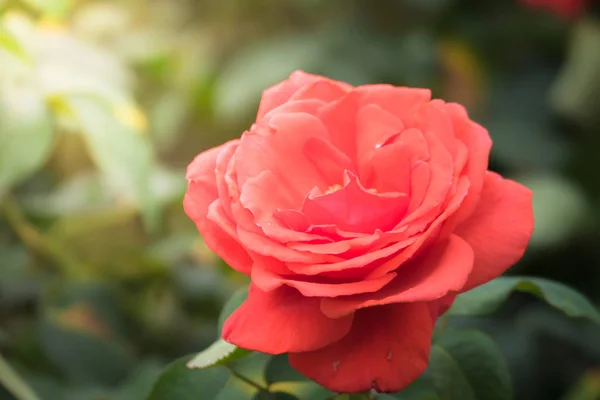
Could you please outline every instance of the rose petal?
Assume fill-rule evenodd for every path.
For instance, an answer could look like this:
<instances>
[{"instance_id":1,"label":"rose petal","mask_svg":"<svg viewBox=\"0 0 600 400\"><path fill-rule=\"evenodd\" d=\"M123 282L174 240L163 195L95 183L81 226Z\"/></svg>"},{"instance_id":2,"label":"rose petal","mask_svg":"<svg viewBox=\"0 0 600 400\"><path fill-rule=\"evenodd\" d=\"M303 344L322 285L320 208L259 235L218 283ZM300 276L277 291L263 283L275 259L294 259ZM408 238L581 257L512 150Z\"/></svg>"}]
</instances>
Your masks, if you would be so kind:
<instances>
[{"instance_id":1,"label":"rose petal","mask_svg":"<svg viewBox=\"0 0 600 400\"><path fill-rule=\"evenodd\" d=\"M455 217L458 223L470 215L476 207L480 197L485 175L488 165L489 155L492 143L489 135L486 129L469 119L466 110L462 106L453 103L445 104L445 110L451 120L454 127L455 136L466 145L468 153L468 158L465 171L471 183L470 193L465 200L464 204Z\"/></svg>"},{"instance_id":2,"label":"rose petal","mask_svg":"<svg viewBox=\"0 0 600 400\"><path fill-rule=\"evenodd\" d=\"M273 269L285 269L284 264L277 268L272 267L274 263L278 263L278 261L273 259L269 260L265 257L255 260L252 271L252 282L257 285L260 289L267 292L275 289L283 285L287 285L296 289L303 295L307 297L333 297L354 295L364 293L372 293L377 291L393 280L396 274L392 273L372 279L363 279L352 282L332 282L332 280L317 279L305 280L300 280L300 277L284 277L273 272Z\"/></svg>"},{"instance_id":3,"label":"rose petal","mask_svg":"<svg viewBox=\"0 0 600 400\"><path fill-rule=\"evenodd\" d=\"M273 117L269 124L274 130L274 134L244 134L235 155L236 170L239 184L241 188L249 178L255 177L265 170L270 170L276 175L278 180L289 189L294 191L296 195L303 198L314 186L327 187L331 184L327 180L305 155L302 149L309 138L320 137L327 139L329 135L322 123L316 117L303 113L295 114L279 114Z\"/></svg>"},{"instance_id":4,"label":"rose petal","mask_svg":"<svg viewBox=\"0 0 600 400\"><path fill-rule=\"evenodd\" d=\"M189 166L187 171L188 187L183 203L185 212L196 224L197 228L203 237L208 247L220 256L233 268L245 274L249 274L252 266L252 261L247 253L234 236L225 232L222 228L208 219L209 207L219 198L215 172L217 158L220 153L229 147L234 141L200 154L194 160Z\"/></svg>"},{"instance_id":5,"label":"rose petal","mask_svg":"<svg viewBox=\"0 0 600 400\"><path fill-rule=\"evenodd\" d=\"M453 125L449 117L444 111L444 102L440 100L433 100L427 103L423 103L416 107L413 113L405 119L406 127L415 128L422 132L425 136L429 135L433 135L452 156L454 156L457 141L453 131Z\"/></svg>"},{"instance_id":6,"label":"rose petal","mask_svg":"<svg viewBox=\"0 0 600 400\"><path fill-rule=\"evenodd\" d=\"M312 100L317 99L328 103L339 99L352 89L352 86L342 82L321 78L306 85L300 89L290 97L290 101L304 100L308 99Z\"/></svg>"},{"instance_id":7,"label":"rose petal","mask_svg":"<svg viewBox=\"0 0 600 400\"><path fill-rule=\"evenodd\" d=\"M296 92L305 85L322 78L314 75L308 74L302 71L294 71L288 79L269 88L264 91L263 92L258 111L257 120L262 119L265 114L271 110L283 104Z\"/></svg>"},{"instance_id":8,"label":"rose petal","mask_svg":"<svg viewBox=\"0 0 600 400\"><path fill-rule=\"evenodd\" d=\"M305 353L289 353L289 361L292 367L319 384L335 392L354 393L367 391L373 388L379 392L396 392L406 387L425 371L428 361L434 324L427 303L412 303L410 304L396 304L362 310L356 313L350 332L341 340L325 348Z\"/></svg>"},{"instance_id":9,"label":"rose petal","mask_svg":"<svg viewBox=\"0 0 600 400\"><path fill-rule=\"evenodd\" d=\"M239 190L237 187L237 182L231 180L226 177L228 171L228 167L235 152L239 144L239 140L235 140L229 142L222 146L222 151L220 151L217 157L214 172L216 176L216 182L219 198L223 201L223 205L230 218L233 218L231 207L231 202L236 201L239 196Z\"/></svg>"},{"instance_id":10,"label":"rose petal","mask_svg":"<svg viewBox=\"0 0 600 400\"><path fill-rule=\"evenodd\" d=\"M294 193L289 190L289 188L282 184L271 170L265 170L255 177L249 178L242 188L240 196L240 204L245 208L251 211L255 218L256 223L260 226L264 224L277 222L274 215L278 208L289 208L293 209L302 205L302 198L295 198Z\"/></svg>"},{"instance_id":11,"label":"rose petal","mask_svg":"<svg viewBox=\"0 0 600 400\"><path fill-rule=\"evenodd\" d=\"M456 191L444 210L441 215L437 217L434 221L425 225L422 229L422 233L413 237L413 242L404 251L400 252L381 264L376 266L367 276L373 277L388 273L416 255L422 249L423 245L439 239L444 239L439 235L445 222L458 210L467 194L470 186L470 184L467 177L462 177L459 181Z\"/></svg>"},{"instance_id":12,"label":"rose petal","mask_svg":"<svg viewBox=\"0 0 600 400\"><path fill-rule=\"evenodd\" d=\"M322 299L321 310L330 317L338 317L352 313L356 310L363 308L388 304L437 300L451 292L457 292L464 286L472 270L474 255L470 246L463 239L453 234L448 240L434 245L426 249L422 255L409 263L396 270L398 276L394 281L376 293L365 295L356 295L343 297Z\"/></svg>"},{"instance_id":13,"label":"rose petal","mask_svg":"<svg viewBox=\"0 0 600 400\"><path fill-rule=\"evenodd\" d=\"M302 252L292 249L262 234L248 231L238 226L237 229L237 236L240 242L247 249L262 255L272 257L285 262L307 263L336 262L343 260L341 257L330 255L321 255Z\"/></svg>"},{"instance_id":14,"label":"rose petal","mask_svg":"<svg viewBox=\"0 0 600 400\"><path fill-rule=\"evenodd\" d=\"M406 212L409 200L407 195L400 193L375 194L365 190L360 184L356 177L352 176L349 183L344 187L336 191L315 197L307 196L304 201L301 211L313 225L334 225L343 230L365 233L373 233L377 229L384 231L396 226Z\"/></svg>"},{"instance_id":15,"label":"rose petal","mask_svg":"<svg viewBox=\"0 0 600 400\"><path fill-rule=\"evenodd\" d=\"M356 117L356 135L357 151L359 162L359 167L362 168L366 165L373 151L383 146L392 137L400 134L404 127L404 125L401 120L375 104L370 104L360 109Z\"/></svg>"},{"instance_id":16,"label":"rose petal","mask_svg":"<svg viewBox=\"0 0 600 400\"><path fill-rule=\"evenodd\" d=\"M315 275L324 274L330 272L339 272L342 276L351 274L350 270L360 268L366 267L382 259L398 253L409 246L417 240L416 238L409 238L402 241L399 241L381 249L363 254L353 258L345 260L327 263L308 263L290 262L287 264L290 270L300 275ZM365 276L365 273L360 274Z\"/></svg>"},{"instance_id":17,"label":"rose petal","mask_svg":"<svg viewBox=\"0 0 600 400\"><path fill-rule=\"evenodd\" d=\"M320 137L312 137L307 140L302 149L306 157L330 184L335 184L339 182L345 170L356 170L354 162L347 155L337 148L330 142ZM327 188L322 189L327 191Z\"/></svg>"},{"instance_id":18,"label":"rose petal","mask_svg":"<svg viewBox=\"0 0 600 400\"><path fill-rule=\"evenodd\" d=\"M411 194L408 209L409 214L422 204L427 193L430 183L430 172L429 165L425 162L417 162L411 171L411 176L410 180L411 184Z\"/></svg>"},{"instance_id":19,"label":"rose petal","mask_svg":"<svg viewBox=\"0 0 600 400\"><path fill-rule=\"evenodd\" d=\"M340 99L328 104L319 110L317 115L329 133L331 143L347 155L353 161L357 161L356 138L356 119L352 116L356 115L360 95L353 91Z\"/></svg>"},{"instance_id":20,"label":"rose petal","mask_svg":"<svg viewBox=\"0 0 600 400\"><path fill-rule=\"evenodd\" d=\"M530 190L520 184L502 177L492 172L486 172L483 189L477 208L469 218L457 227L455 233L468 242L475 252L475 261L473 270L465 287L465 291L489 281L499 276L520 259L524 253L532 234L534 223L532 205L532 194Z\"/></svg>"},{"instance_id":21,"label":"rose petal","mask_svg":"<svg viewBox=\"0 0 600 400\"><path fill-rule=\"evenodd\" d=\"M266 293L251 284L248 298L226 321L223 327L222 335L225 340L242 348L270 354L280 354L288 352L300 352L316 350L339 340L349 332L352 324L353 316L348 316L338 319L330 319L321 313L318 299L304 297L297 290L287 287L282 287L274 291Z\"/></svg>"},{"instance_id":22,"label":"rose petal","mask_svg":"<svg viewBox=\"0 0 600 400\"><path fill-rule=\"evenodd\" d=\"M416 107L427 102L431 99L431 91L426 89L403 87L395 87L391 85L383 84L372 84L357 87L354 91L360 94L360 107L374 103L393 115L403 120L409 117L414 111Z\"/></svg>"},{"instance_id":23,"label":"rose petal","mask_svg":"<svg viewBox=\"0 0 600 400\"><path fill-rule=\"evenodd\" d=\"M410 149L403 142L398 140L378 148L371 152L371 156L361 168L361 180L366 187L375 189L381 193L391 192L406 193L410 193L411 181L410 176L411 172L410 167ZM409 203L410 198L406 197Z\"/></svg>"},{"instance_id":24,"label":"rose petal","mask_svg":"<svg viewBox=\"0 0 600 400\"><path fill-rule=\"evenodd\" d=\"M257 122L258 124L267 123L270 119L279 114L294 113L305 113L313 115L316 115L318 110L326 104L328 104L320 100L311 99L309 100L302 100L290 102L287 102L271 110L263 116L263 121L259 120Z\"/></svg>"},{"instance_id":25,"label":"rose petal","mask_svg":"<svg viewBox=\"0 0 600 400\"><path fill-rule=\"evenodd\" d=\"M429 145L430 158L428 162L430 181L423 202L412 211L409 212L402 222L402 225L410 224L419 219L432 220L437 212L438 213L448 197L450 189L454 183L453 175L454 167L454 162L448 150L444 148L441 142L434 135L427 133L423 134Z\"/></svg>"},{"instance_id":26,"label":"rose petal","mask_svg":"<svg viewBox=\"0 0 600 400\"><path fill-rule=\"evenodd\" d=\"M296 250L309 252L319 254L339 254L346 253L352 250L357 251L364 251L380 240L384 233L380 231L375 231L373 234L365 237L360 237L348 239L343 239L338 241L327 243L317 243L295 242L287 243L288 247ZM347 253L343 255L348 257Z\"/></svg>"}]
</instances>

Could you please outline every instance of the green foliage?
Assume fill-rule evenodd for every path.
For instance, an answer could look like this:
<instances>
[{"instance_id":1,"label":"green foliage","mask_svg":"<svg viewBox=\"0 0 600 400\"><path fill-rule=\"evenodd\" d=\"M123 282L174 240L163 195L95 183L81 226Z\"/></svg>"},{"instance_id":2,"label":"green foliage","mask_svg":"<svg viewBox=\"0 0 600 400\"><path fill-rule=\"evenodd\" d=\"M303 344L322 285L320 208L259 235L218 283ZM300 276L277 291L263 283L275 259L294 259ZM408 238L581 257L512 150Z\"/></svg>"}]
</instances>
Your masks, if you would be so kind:
<instances>
[{"instance_id":1,"label":"green foliage","mask_svg":"<svg viewBox=\"0 0 600 400\"><path fill-rule=\"evenodd\" d=\"M464 316L475 316L488 314L497 310L513 291L517 291L529 293L541 299L571 317L582 317L600 323L600 313L582 294L566 286L559 283L540 278L516 277L501 277L459 296L449 311L447 315Z\"/></svg>"},{"instance_id":2,"label":"green foliage","mask_svg":"<svg viewBox=\"0 0 600 400\"><path fill-rule=\"evenodd\" d=\"M9 53L19 58L25 58L26 60L26 55L23 49L16 38L8 31L2 27L0 27L0 49Z\"/></svg>"},{"instance_id":3,"label":"green foliage","mask_svg":"<svg viewBox=\"0 0 600 400\"><path fill-rule=\"evenodd\" d=\"M5 388L15 396L19 400L40 400L32 390L13 369L1 355L0 357L0 382L4 388Z\"/></svg>"},{"instance_id":4,"label":"green foliage","mask_svg":"<svg viewBox=\"0 0 600 400\"><path fill-rule=\"evenodd\" d=\"M202 369L219 365L226 364L232 361L243 357L251 353L250 351L236 347L236 346L227 342L222 339L219 339L206 349L195 356L187 365L189 369Z\"/></svg>"},{"instance_id":5,"label":"green foliage","mask_svg":"<svg viewBox=\"0 0 600 400\"><path fill-rule=\"evenodd\" d=\"M500 351L490 338L478 331L460 330L448 330L436 341L432 347L429 366L433 384L440 400L510 400L512 396L512 389L508 367Z\"/></svg>"},{"instance_id":6,"label":"green foliage","mask_svg":"<svg viewBox=\"0 0 600 400\"><path fill-rule=\"evenodd\" d=\"M287 355L284 355L273 356L267 365L265 372L265 378L268 383L285 382L292 382L305 381L308 379L305 377L290 366L288 360Z\"/></svg>"},{"instance_id":7,"label":"green foliage","mask_svg":"<svg viewBox=\"0 0 600 400\"><path fill-rule=\"evenodd\" d=\"M11 83L0 86L0 198L15 184L27 178L40 167L49 157L54 139L50 114L46 107L40 90L26 81L19 86ZM0 76L0 85L3 80Z\"/></svg>"},{"instance_id":8,"label":"green foliage","mask_svg":"<svg viewBox=\"0 0 600 400\"><path fill-rule=\"evenodd\" d=\"M115 185L115 189L124 195L129 194L143 210L146 222L149 228L155 229L158 222L156 212L156 198L150 193L150 181L153 171L153 158L150 143L141 134L128 127L122 122L115 119L110 110L94 99L70 98L68 102L68 107L81 127L89 147L90 153L100 169L105 175L107 180ZM115 148L115 143L119 144Z\"/></svg>"},{"instance_id":9,"label":"green foliage","mask_svg":"<svg viewBox=\"0 0 600 400\"><path fill-rule=\"evenodd\" d=\"M196 400L200 398L213 399L224 386L228 378L228 372L226 368L222 367L199 371L195 370L191 370L186 366L191 357L185 357L170 364L157 381L153 388L148 400L165 400L169 399L192 400Z\"/></svg>"}]
</instances>

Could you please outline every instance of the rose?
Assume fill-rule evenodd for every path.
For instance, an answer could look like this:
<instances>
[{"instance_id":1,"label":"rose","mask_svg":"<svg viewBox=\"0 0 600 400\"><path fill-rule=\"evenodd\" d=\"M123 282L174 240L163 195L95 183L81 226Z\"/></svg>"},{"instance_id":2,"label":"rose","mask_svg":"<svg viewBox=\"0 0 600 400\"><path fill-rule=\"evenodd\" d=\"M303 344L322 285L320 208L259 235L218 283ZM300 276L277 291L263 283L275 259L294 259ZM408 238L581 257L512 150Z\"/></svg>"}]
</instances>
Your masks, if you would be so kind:
<instances>
[{"instance_id":1,"label":"rose","mask_svg":"<svg viewBox=\"0 0 600 400\"><path fill-rule=\"evenodd\" d=\"M521 0L523 4L532 7L536 7L545 8L557 14L566 18L576 18L582 14L586 6L587 0Z\"/></svg>"},{"instance_id":2,"label":"rose","mask_svg":"<svg viewBox=\"0 0 600 400\"><path fill-rule=\"evenodd\" d=\"M523 255L533 228L531 193L527 188L487 170L491 142L486 130L469 119L463 107L431 99L429 90L377 85L353 86L297 71L285 81L264 91L255 124L238 139L198 155L187 169L189 185L184 201L185 211L196 224L208 245L235 269L252 277L248 299L225 321L223 338L240 347L272 354L288 353L292 367L329 389L340 392L358 392L373 388L385 392L399 391L419 376L427 365L434 322L458 294L499 276Z\"/></svg>"}]
</instances>

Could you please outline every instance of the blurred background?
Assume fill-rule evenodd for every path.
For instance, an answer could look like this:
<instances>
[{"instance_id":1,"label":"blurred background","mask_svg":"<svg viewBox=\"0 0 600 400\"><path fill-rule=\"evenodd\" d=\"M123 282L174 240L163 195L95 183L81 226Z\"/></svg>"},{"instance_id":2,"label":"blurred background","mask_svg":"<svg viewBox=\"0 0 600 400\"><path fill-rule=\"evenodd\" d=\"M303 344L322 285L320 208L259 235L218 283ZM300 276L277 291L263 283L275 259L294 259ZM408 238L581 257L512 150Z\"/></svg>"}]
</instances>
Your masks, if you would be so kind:
<instances>
[{"instance_id":1,"label":"blurred background","mask_svg":"<svg viewBox=\"0 0 600 400\"><path fill-rule=\"evenodd\" d=\"M209 251L180 205L186 186L184 169L197 153L241 134L253 122L261 91L299 69L356 84L381 82L431 88L435 96L464 104L473 118L488 128L494 141L491 168L528 185L534 192L536 227L528 254L510 273L541 276L563 281L600 303L600 5L574 0L361 0L0 0L0 352L46 400L144 400L158 372L170 361L208 346L217 335L216 321L224 301L245 281ZM600 328L568 319L526 296L516 296L493 318L467 322L488 331L499 343L510 364L517 400L600 400ZM0 386L0 400L13 399Z\"/></svg>"}]
</instances>

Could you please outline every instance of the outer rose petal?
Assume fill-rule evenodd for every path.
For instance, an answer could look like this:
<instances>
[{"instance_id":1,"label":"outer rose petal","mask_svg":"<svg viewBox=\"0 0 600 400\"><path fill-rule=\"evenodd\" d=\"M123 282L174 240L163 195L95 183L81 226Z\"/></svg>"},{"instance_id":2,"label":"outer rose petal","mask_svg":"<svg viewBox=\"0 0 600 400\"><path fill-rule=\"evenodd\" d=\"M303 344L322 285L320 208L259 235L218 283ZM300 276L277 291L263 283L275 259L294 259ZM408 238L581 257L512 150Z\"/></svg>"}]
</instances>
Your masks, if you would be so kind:
<instances>
[{"instance_id":1,"label":"outer rose petal","mask_svg":"<svg viewBox=\"0 0 600 400\"><path fill-rule=\"evenodd\" d=\"M296 289L304 296L309 297L334 297L376 292L393 280L396 275L394 272L376 278L342 283L333 283L330 281L317 282L291 278L286 278L272 271L285 268L284 264L283 266L272 268L273 263L281 263L276 260L258 256L259 257L255 257L252 273L252 282L263 291L268 292L278 288L283 285L287 285Z\"/></svg>"},{"instance_id":2,"label":"outer rose petal","mask_svg":"<svg viewBox=\"0 0 600 400\"><path fill-rule=\"evenodd\" d=\"M196 224L199 231L203 236L207 246L218 254L233 268L248 275L252 265L252 261L245 250L240 245L238 241L212 221L208 220L209 206L218 199L218 195L215 171L217 158L222 150L228 147L230 143L202 153L195 158L188 168L186 176L189 181L188 188L183 203L184 209L187 214Z\"/></svg>"},{"instance_id":3,"label":"outer rose petal","mask_svg":"<svg viewBox=\"0 0 600 400\"><path fill-rule=\"evenodd\" d=\"M256 120L259 120L267 113L271 110L285 103L297 91L303 86L320 79L316 76L300 71L296 71L291 74L289 78L263 91Z\"/></svg>"},{"instance_id":4,"label":"outer rose petal","mask_svg":"<svg viewBox=\"0 0 600 400\"><path fill-rule=\"evenodd\" d=\"M345 92L351 89L350 85L319 76L306 73L298 70L292 73L288 79L265 90L263 93L259 107L257 118L258 121L267 113L271 110L287 102L296 94L299 94L292 100L313 99L330 101L341 95Z\"/></svg>"},{"instance_id":5,"label":"outer rose petal","mask_svg":"<svg viewBox=\"0 0 600 400\"><path fill-rule=\"evenodd\" d=\"M532 234L534 223L532 205L532 194L529 189L513 181L505 179L492 172L486 172L483 189L478 206L470 218L459 225L455 232L471 245L475 253L475 261L473 270L463 291L468 290L498 277L522 257Z\"/></svg>"},{"instance_id":6,"label":"outer rose petal","mask_svg":"<svg viewBox=\"0 0 600 400\"><path fill-rule=\"evenodd\" d=\"M328 138L328 133L325 127L317 117L304 113L295 114L278 114L273 116L269 122L269 126L274 133L245 133L242 138L235 154L235 165L239 184L242 189L247 180L257 176L265 170L271 170L277 177L278 181L296 196L301 203L306 194L316 186L327 188L332 184L302 150L310 138Z\"/></svg>"},{"instance_id":7,"label":"outer rose petal","mask_svg":"<svg viewBox=\"0 0 600 400\"><path fill-rule=\"evenodd\" d=\"M473 266L473 251L465 241L456 235L452 235L446 242L436 244L430 248L426 249L422 256L396 270L398 277L392 282L376 293L323 299L321 305L322 312L331 317L337 317L350 314L359 309L388 304L437 300L445 296L450 292L460 291L465 284Z\"/></svg>"},{"instance_id":8,"label":"outer rose petal","mask_svg":"<svg viewBox=\"0 0 600 400\"><path fill-rule=\"evenodd\" d=\"M361 94L361 99L360 106L371 104L375 104L386 110L400 119L404 119L412 114L415 108L424 103L428 102L431 98L431 91L427 89L404 87L395 87L391 85L383 84L373 84L356 87L355 91Z\"/></svg>"},{"instance_id":9,"label":"outer rose petal","mask_svg":"<svg viewBox=\"0 0 600 400\"><path fill-rule=\"evenodd\" d=\"M330 319L321 313L318 299L304 297L294 289L285 287L266 293L251 284L248 298L225 322L222 335L225 340L242 348L270 354L280 354L288 352L302 352L316 350L338 341L348 333L351 327L353 319L352 315L337 319Z\"/></svg>"},{"instance_id":10,"label":"outer rose petal","mask_svg":"<svg viewBox=\"0 0 600 400\"><path fill-rule=\"evenodd\" d=\"M465 144L468 150L469 156L465 171L471 183L471 187L463 205L454 218L460 222L469 216L476 207L482 190L485 175L488 165L489 155L492 144L492 142L487 130L478 124L470 120L466 111L463 106L453 103L449 103L445 105L445 110L452 121L456 138Z\"/></svg>"},{"instance_id":11,"label":"outer rose petal","mask_svg":"<svg viewBox=\"0 0 600 400\"><path fill-rule=\"evenodd\" d=\"M407 386L423 373L428 363L434 321L427 303L413 303L409 304L396 304L366 309L357 312L350 332L340 341L322 349L306 353L289 353L289 361L292 367L321 385L335 392L361 392L373 388L380 392L396 392Z\"/></svg>"}]
</instances>

